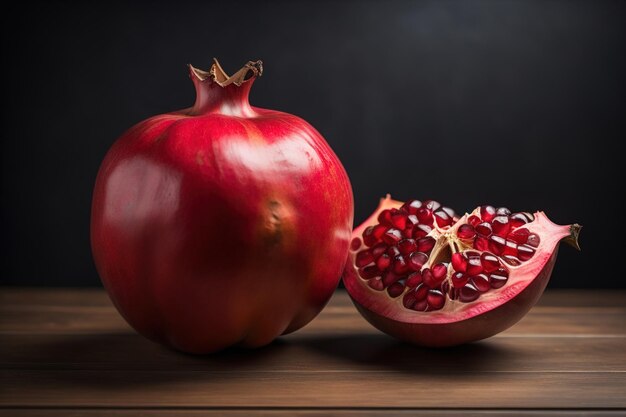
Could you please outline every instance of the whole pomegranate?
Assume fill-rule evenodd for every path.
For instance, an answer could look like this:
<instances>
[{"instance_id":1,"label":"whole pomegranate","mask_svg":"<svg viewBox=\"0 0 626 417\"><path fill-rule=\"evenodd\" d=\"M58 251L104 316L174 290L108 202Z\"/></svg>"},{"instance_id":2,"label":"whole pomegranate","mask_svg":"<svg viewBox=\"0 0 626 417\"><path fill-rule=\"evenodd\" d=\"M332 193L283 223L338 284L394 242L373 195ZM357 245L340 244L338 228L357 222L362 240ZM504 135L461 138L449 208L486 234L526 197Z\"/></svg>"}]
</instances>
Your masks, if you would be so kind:
<instances>
[{"instance_id":1,"label":"whole pomegranate","mask_svg":"<svg viewBox=\"0 0 626 417\"><path fill-rule=\"evenodd\" d=\"M253 347L267 344L279 335L291 332L305 325L319 313L337 286L347 256L353 218L353 198L349 179L339 160L319 133L304 120L289 114L249 106L248 97L254 79L262 74L262 61L249 62L234 75L228 77L216 60L208 73L190 66L190 75L198 95L192 108L152 117L134 126L117 140L105 157L98 174L94 190L91 223L91 242L97 270L114 304L129 324L146 337L186 352L208 353L234 345Z\"/></svg>"},{"instance_id":2,"label":"whole pomegranate","mask_svg":"<svg viewBox=\"0 0 626 417\"><path fill-rule=\"evenodd\" d=\"M523 212L513 213L505 207L482 206L459 218L454 211L433 200L400 202L386 197L372 216L354 230L351 248L343 279L348 292L362 315L377 328L402 340L425 346L451 346L489 337L510 327L523 317L540 297L548 282L556 259L558 244L562 240L578 248L579 225L560 226L551 222L542 211L534 214Z\"/></svg>"}]
</instances>

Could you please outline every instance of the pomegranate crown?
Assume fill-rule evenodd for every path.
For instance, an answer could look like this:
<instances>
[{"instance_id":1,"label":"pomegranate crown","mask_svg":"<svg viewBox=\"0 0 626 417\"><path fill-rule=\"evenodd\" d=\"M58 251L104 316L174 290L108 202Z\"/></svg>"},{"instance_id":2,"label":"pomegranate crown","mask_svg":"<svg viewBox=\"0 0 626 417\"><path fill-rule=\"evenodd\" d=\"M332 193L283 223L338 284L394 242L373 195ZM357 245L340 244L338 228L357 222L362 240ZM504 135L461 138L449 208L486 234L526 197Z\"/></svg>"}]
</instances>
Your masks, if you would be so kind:
<instances>
[{"instance_id":1,"label":"pomegranate crown","mask_svg":"<svg viewBox=\"0 0 626 417\"><path fill-rule=\"evenodd\" d=\"M203 82L208 79L223 87L233 84L240 86L247 81L254 78L262 76L263 70L263 63L261 60L249 61L239 70L230 76L224 71L216 58L213 58L213 64L208 72L196 68L189 64L190 73L192 77L195 76L199 81Z\"/></svg>"}]
</instances>

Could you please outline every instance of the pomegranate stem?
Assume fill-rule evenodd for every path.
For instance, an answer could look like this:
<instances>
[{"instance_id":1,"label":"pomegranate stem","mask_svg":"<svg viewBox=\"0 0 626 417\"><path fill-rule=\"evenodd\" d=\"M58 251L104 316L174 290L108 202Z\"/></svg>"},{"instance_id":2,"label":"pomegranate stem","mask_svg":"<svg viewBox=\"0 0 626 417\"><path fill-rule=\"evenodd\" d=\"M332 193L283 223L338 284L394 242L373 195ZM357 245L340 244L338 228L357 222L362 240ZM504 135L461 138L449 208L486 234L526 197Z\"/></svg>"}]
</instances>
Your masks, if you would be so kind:
<instances>
[{"instance_id":1,"label":"pomegranate stem","mask_svg":"<svg viewBox=\"0 0 626 417\"><path fill-rule=\"evenodd\" d=\"M568 244L580 251L581 249L578 240L580 232L582 228L582 225L576 224L572 224L569 229L570 233L570 235L564 238L563 241Z\"/></svg>"}]
</instances>

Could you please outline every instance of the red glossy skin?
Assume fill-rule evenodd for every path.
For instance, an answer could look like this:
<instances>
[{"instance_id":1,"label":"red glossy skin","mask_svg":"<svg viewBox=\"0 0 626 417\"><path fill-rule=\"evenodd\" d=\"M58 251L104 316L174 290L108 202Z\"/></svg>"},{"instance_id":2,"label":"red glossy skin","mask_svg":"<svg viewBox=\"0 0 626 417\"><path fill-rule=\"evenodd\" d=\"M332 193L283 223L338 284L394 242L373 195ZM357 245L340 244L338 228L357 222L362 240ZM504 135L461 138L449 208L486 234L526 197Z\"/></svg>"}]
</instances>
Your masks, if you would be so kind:
<instances>
[{"instance_id":1,"label":"red glossy skin","mask_svg":"<svg viewBox=\"0 0 626 417\"><path fill-rule=\"evenodd\" d=\"M253 80L221 87L210 79L202 81L192 73L198 96L194 107L178 112L154 117L138 124L116 141L102 163L94 190L91 225L92 248L98 272L113 302L123 316L138 332L151 339L187 352L208 353L238 344L253 347L267 344L280 335L301 328L319 313L337 286L347 254L353 218L353 199L349 180L339 160L319 133L305 121L293 115L250 107L247 98Z\"/></svg>"}]
</instances>

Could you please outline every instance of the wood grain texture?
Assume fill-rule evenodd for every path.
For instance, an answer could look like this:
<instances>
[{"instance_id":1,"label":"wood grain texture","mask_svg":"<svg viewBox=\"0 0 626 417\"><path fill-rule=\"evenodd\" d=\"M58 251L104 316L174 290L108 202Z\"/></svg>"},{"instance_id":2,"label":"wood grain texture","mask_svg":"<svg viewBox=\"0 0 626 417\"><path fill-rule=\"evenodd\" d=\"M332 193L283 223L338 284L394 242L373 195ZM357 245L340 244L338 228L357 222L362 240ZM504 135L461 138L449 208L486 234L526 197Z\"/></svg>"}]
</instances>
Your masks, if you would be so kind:
<instances>
[{"instance_id":1,"label":"wood grain texture","mask_svg":"<svg viewBox=\"0 0 626 417\"><path fill-rule=\"evenodd\" d=\"M279 407L285 405L292 407L380 407L431 408L444 406L459 408L524 408L532 404L532 408L626 408L624 389L626 385L626 373L610 374L596 372L574 373L492 373L488 372L428 374L386 371L354 374L350 372L243 372L239 371L221 372L189 371L184 372L158 371L72 371L3 371L0 376L0 385L5 386L0 398L0 403L6 406L21 406L35 403L39 406L155 407L240 407L250 404L260 407Z\"/></svg>"},{"instance_id":2,"label":"wood grain texture","mask_svg":"<svg viewBox=\"0 0 626 417\"><path fill-rule=\"evenodd\" d=\"M51 417L194 417L210 417L214 416L229 417L324 417L332 416L343 417L407 417L411 416L430 417L447 417L451 416L470 417L611 417L623 417L625 412L617 410L527 410L523 409L505 410L426 409L369 409L365 408L353 409L339 409L323 408L313 409L291 408L252 408L234 409L214 408L192 409L149 409L143 408L121 409L112 409L108 408L96 409L75 408L67 409L14 409L0 409L0 417L40 417L44 415Z\"/></svg>"},{"instance_id":3,"label":"wood grain texture","mask_svg":"<svg viewBox=\"0 0 626 417\"><path fill-rule=\"evenodd\" d=\"M623 415L626 411L626 291L551 291L520 323L500 335L478 343L447 349L423 349L403 344L377 331L361 318L344 292L337 292L326 309L309 326L260 350L234 349L208 356L186 355L163 348L140 337L121 319L102 290L0 289L0 415L76 415L214 415L379 416L419 414L429 416L451 415L524 415Z\"/></svg>"}]
</instances>

